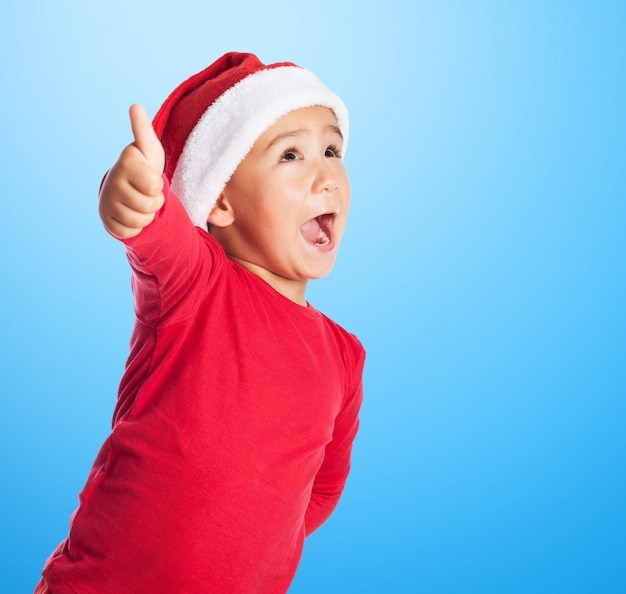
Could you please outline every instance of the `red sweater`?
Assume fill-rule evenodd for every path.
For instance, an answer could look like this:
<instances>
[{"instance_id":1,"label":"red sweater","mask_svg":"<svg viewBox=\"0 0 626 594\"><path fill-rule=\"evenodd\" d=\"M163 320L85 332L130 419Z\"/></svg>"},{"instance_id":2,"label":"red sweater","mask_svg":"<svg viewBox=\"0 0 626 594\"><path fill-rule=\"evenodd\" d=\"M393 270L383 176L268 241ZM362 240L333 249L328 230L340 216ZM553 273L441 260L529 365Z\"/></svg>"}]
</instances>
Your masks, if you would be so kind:
<instances>
[{"instance_id":1,"label":"red sweater","mask_svg":"<svg viewBox=\"0 0 626 594\"><path fill-rule=\"evenodd\" d=\"M153 223L134 238L126 241L133 277L136 319L126 371L122 380L111 433L103 445L89 475L67 537L49 559L43 572L51 592L88 594L155 593L286 593L296 569L305 537L327 519L337 503L348 475L351 447L358 425L364 352L358 340L312 307L301 307L276 292L270 285L227 258L220 245L206 232L193 226L177 198L168 192L165 205Z\"/></svg>"}]
</instances>

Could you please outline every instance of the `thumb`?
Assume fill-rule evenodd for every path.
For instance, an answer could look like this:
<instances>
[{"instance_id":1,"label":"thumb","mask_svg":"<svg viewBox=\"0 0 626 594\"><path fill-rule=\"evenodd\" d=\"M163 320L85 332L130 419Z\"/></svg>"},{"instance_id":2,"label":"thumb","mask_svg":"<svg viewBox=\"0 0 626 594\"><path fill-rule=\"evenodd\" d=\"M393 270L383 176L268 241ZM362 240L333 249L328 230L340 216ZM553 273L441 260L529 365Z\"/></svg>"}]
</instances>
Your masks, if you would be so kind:
<instances>
[{"instance_id":1,"label":"thumb","mask_svg":"<svg viewBox=\"0 0 626 594\"><path fill-rule=\"evenodd\" d=\"M159 175L163 173L165 163L164 150L160 141L155 132L151 122L144 108L139 104L134 104L130 106L129 114L135 145L143 155L148 163Z\"/></svg>"}]
</instances>

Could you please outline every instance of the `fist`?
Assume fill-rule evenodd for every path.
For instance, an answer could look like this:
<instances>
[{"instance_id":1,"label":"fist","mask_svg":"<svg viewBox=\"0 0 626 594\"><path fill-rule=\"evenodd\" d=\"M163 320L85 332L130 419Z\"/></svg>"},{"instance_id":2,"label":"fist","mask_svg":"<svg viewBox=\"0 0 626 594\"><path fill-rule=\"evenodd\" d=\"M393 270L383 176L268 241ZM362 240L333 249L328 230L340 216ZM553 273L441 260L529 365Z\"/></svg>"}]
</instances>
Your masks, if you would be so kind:
<instances>
[{"instance_id":1,"label":"fist","mask_svg":"<svg viewBox=\"0 0 626 594\"><path fill-rule=\"evenodd\" d=\"M105 178L100 194L99 213L105 227L112 235L123 239L133 237L140 233L142 229L150 224L164 203L162 175L165 161L163 148L143 107L135 103L129 110L130 120L134 141L126 147Z\"/></svg>"}]
</instances>

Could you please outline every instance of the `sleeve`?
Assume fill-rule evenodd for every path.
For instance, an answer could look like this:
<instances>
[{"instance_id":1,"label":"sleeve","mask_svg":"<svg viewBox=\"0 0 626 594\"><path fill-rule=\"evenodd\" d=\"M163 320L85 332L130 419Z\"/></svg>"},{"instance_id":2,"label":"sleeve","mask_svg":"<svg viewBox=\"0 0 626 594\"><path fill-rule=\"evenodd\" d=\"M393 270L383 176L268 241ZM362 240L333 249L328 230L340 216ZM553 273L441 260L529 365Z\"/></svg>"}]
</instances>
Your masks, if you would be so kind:
<instances>
[{"instance_id":1,"label":"sleeve","mask_svg":"<svg viewBox=\"0 0 626 594\"><path fill-rule=\"evenodd\" d=\"M332 440L326 447L324 460L315 478L310 501L305 514L305 530L307 536L321 526L329 517L337 505L344 488L350 468L352 445L358 430L359 424L358 416L363 397L363 385L361 380L356 390L342 410L336 420Z\"/></svg>"},{"instance_id":2,"label":"sleeve","mask_svg":"<svg viewBox=\"0 0 626 594\"><path fill-rule=\"evenodd\" d=\"M137 317L147 324L153 325L162 320L177 321L193 311L193 303L187 303L187 297L199 294L193 288L196 283L205 282L210 277L219 253L216 242L205 232L194 226L180 201L170 188L167 180L164 176L164 188L165 202L153 221L136 236L122 241L126 247L128 260L132 269L132 285L135 302L135 310Z\"/></svg>"}]
</instances>

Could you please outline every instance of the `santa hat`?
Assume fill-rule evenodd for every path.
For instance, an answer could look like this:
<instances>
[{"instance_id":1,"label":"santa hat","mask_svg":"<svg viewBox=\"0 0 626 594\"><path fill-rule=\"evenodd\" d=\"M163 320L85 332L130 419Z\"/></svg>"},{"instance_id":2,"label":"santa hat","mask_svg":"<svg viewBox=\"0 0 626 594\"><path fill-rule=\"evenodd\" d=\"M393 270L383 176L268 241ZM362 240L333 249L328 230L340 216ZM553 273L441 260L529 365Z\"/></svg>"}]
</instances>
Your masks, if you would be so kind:
<instances>
[{"instance_id":1,"label":"santa hat","mask_svg":"<svg viewBox=\"0 0 626 594\"><path fill-rule=\"evenodd\" d=\"M205 227L208 216L222 191L239 164L248 153L259 136L283 116L294 110L318 105L330 108L334 113L344 139L344 154L348 137L348 114L344 103L311 72L292 63L262 64L255 55L247 53L227 53L201 72L192 76L176 88L165 101L154 118L153 126L164 147L166 159L165 172L173 190L183 203L194 224Z\"/></svg>"}]
</instances>

